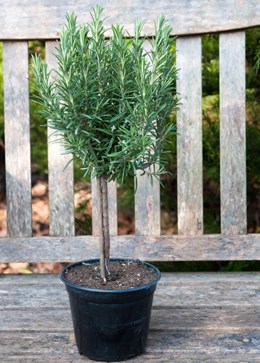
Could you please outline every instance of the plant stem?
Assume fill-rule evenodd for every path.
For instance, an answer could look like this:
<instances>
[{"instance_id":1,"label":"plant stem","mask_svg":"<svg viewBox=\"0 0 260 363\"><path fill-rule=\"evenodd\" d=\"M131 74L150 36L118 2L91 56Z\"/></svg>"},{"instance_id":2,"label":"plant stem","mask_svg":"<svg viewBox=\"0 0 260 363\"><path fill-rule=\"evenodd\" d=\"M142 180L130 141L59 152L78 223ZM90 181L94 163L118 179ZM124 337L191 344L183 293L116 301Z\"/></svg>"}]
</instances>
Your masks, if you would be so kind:
<instances>
[{"instance_id":1,"label":"plant stem","mask_svg":"<svg viewBox=\"0 0 260 363\"><path fill-rule=\"evenodd\" d=\"M98 210L99 235L100 255L100 268L101 276L105 285L107 281L107 277L109 274L109 268L110 246L109 220L108 207L108 193L107 180L105 175L101 175L100 177L97 177L97 188Z\"/></svg>"}]
</instances>

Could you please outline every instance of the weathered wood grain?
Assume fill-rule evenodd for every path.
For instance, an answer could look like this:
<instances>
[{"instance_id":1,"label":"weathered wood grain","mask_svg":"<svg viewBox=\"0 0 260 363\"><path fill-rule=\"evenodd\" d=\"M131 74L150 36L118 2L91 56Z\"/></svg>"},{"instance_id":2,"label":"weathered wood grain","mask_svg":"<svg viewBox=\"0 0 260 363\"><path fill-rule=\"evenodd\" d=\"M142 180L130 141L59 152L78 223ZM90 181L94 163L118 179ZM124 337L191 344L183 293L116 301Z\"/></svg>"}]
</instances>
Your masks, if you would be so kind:
<instances>
[{"instance_id":1,"label":"weathered wood grain","mask_svg":"<svg viewBox=\"0 0 260 363\"><path fill-rule=\"evenodd\" d=\"M53 236L73 236L75 231L74 220L74 174L73 163L71 163L66 167L72 158L71 154L65 154L65 149L61 142L55 141L63 136L55 134L53 129L48 128L48 180L49 202L49 214L50 212L49 221L49 233ZM46 41L46 60L50 69L57 69L56 59L54 55L56 46L56 41Z\"/></svg>"},{"instance_id":2,"label":"weathered wood grain","mask_svg":"<svg viewBox=\"0 0 260 363\"><path fill-rule=\"evenodd\" d=\"M177 48L176 57L177 69L179 69L177 84L177 91L181 96L181 104L177 113L177 176L178 198L178 234L183 235L199 235L203 233L203 201L202 192L203 188L202 179L202 90L201 67L201 37L197 36L193 37L181 37L177 39L176 48Z\"/></svg>"},{"instance_id":3,"label":"weathered wood grain","mask_svg":"<svg viewBox=\"0 0 260 363\"><path fill-rule=\"evenodd\" d=\"M160 184L158 180L154 179L152 183L147 175L141 176L139 171L137 174L137 184L138 186L135 195L135 231L136 235L160 235L161 231L160 214Z\"/></svg>"},{"instance_id":4,"label":"weathered wood grain","mask_svg":"<svg viewBox=\"0 0 260 363\"><path fill-rule=\"evenodd\" d=\"M117 201L117 185L116 181L112 181L108 183L108 195L109 217L109 223L110 235L115 237L118 233L118 224ZM96 178L94 178L91 183L92 193L92 232L93 236L98 236L99 234L98 223L98 212L97 193Z\"/></svg>"},{"instance_id":5,"label":"weathered wood grain","mask_svg":"<svg viewBox=\"0 0 260 363\"><path fill-rule=\"evenodd\" d=\"M154 310L167 309L171 309L174 305L174 309L197 309L202 307L212 311L221 307L219 314L222 310L227 312L232 307L229 323L232 321L233 327L245 324L242 322L245 315L246 309L256 311L259 307L260 302L259 297L260 273L256 272L230 273L206 273L162 273L162 278L158 284L154 300ZM43 311L51 308L57 311L57 307L62 307L63 310L68 308L67 293L59 279L59 275L34 275L29 278L23 275L4 275L0 280L0 292L1 302L0 311L9 310L13 310L17 309L19 312L25 309L29 309L35 306ZM255 313L255 326L256 328L260 317ZM214 323L220 328L217 318ZM238 316L238 310L241 310L241 317ZM193 291L196 285L196 293Z\"/></svg>"},{"instance_id":6,"label":"weathered wood grain","mask_svg":"<svg viewBox=\"0 0 260 363\"><path fill-rule=\"evenodd\" d=\"M259 363L259 333L254 331L250 333L246 332L233 332L228 334L222 331L203 331L202 333L186 332L175 330L172 334L159 332L150 330L146 351L143 355L130 359L129 362L151 362L162 363L168 362L189 363L202 363L206 362L211 363ZM1 345L0 350L0 357L3 362L24 362L26 357L26 362L34 362L39 363L45 361L52 363L60 362L67 363L94 362L87 358L79 355L75 343L73 333L60 331L47 333L23 331L25 332L0 332Z\"/></svg>"},{"instance_id":7,"label":"weathered wood grain","mask_svg":"<svg viewBox=\"0 0 260 363\"><path fill-rule=\"evenodd\" d=\"M246 233L247 227L246 179L246 168L245 103L245 32L237 32L235 33L221 34L220 37L220 154L221 176L221 231L225 234L241 234Z\"/></svg>"},{"instance_id":8,"label":"weathered wood grain","mask_svg":"<svg viewBox=\"0 0 260 363\"><path fill-rule=\"evenodd\" d=\"M135 194L135 233L138 235L161 235L160 210L160 185L159 181L155 178L151 181L147 175L141 175L144 172L138 171L136 177L137 188ZM151 49L151 43L146 40L143 45L144 48L148 53Z\"/></svg>"},{"instance_id":9,"label":"weathered wood grain","mask_svg":"<svg viewBox=\"0 0 260 363\"><path fill-rule=\"evenodd\" d=\"M111 239L111 256L116 257L129 257L150 260L186 261L215 260L260 260L260 234L246 234L245 105L245 75L244 32L220 35L221 171L222 235L200 235L203 231L202 192L201 77L201 37L182 37L177 40L177 66L180 70L178 88L182 98L182 103L178 116L178 140L179 236L160 236L159 217L159 199L153 200L154 193L142 178L139 182L143 184L137 196L137 216L143 209L144 214L137 217L137 233L151 235L141 236L116 236ZM260 350L260 300L259 295L260 273L239 273L163 274L155 295L149 339L146 353L131 362L163 362L254 363L259 362ZM19 261L68 261L98 257L99 253L97 236L63 237L43 237L31 238L31 196L28 85L28 48L26 42L17 43L7 41L4 46L5 118L8 226L10 238L1 238L0 243L0 262ZM76 349L66 291L56 275L28 276L0 276L0 362L91 362L86 358L79 356ZM134 0L130 3L115 1L108 3L101 0L112 22L121 22L132 33L135 17L149 18L143 32L153 33L152 22L162 12L174 27L173 34L190 35L260 26L260 4L258 0L236 1L178 0L156 2ZM74 10L78 13L80 22L87 20L87 13L95 2L80 0L76 2L42 0L35 2L31 0L0 0L0 39L57 39L64 20L65 12ZM56 162L54 157L57 153L56 144L49 146L50 184L50 205L59 212L51 217L51 234L67 236L73 234L73 221L64 217L72 217L67 203L60 199L59 190L66 200L72 201L72 170L60 188L55 189L58 174L64 176L60 161ZM117 234L116 183L112 183L110 193L111 234ZM55 44L49 40L46 45L48 61L53 64L52 50ZM93 232L96 225L94 201L93 216ZM146 209L139 206L143 197L146 204Z\"/></svg>"},{"instance_id":10,"label":"weathered wood grain","mask_svg":"<svg viewBox=\"0 0 260 363\"><path fill-rule=\"evenodd\" d=\"M260 307L259 306L244 307L234 306L236 307L222 308L211 307L197 308L191 307L187 308L177 307L164 309L160 307L153 310L150 329L154 331L168 331L169 333L173 330L184 331L193 331L194 334L199 331L208 329L222 331L227 329L231 332L247 331L254 330L260 332ZM24 329L34 331L32 330L51 332L55 332L58 330L65 332L72 331L71 313L69 307L68 296L64 295L63 305L55 308L48 306L45 308L40 308L33 306L22 308L0 310L1 318L1 331L11 331L16 332ZM37 324L34 316L37 315ZM171 302L175 304L173 297ZM167 315L167 320L164 319Z\"/></svg>"},{"instance_id":11,"label":"weathered wood grain","mask_svg":"<svg viewBox=\"0 0 260 363\"><path fill-rule=\"evenodd\" d=\"M31 236L32 232L32 217L31 194L31 162L30 139L29 93L28 80L28 49L27 42L4 42L3 51L4 79L4 108L5 130L5 154L6 176L7 221L8 236L12 237L22 237Z\"/></svg>"},{"instance_id":12,"label":"weathered wood grain","mask_svg":"<svg viewBox=\"0 0 260 363\"><path fill-rule=\"evenodd\" d=\"M176 287L175 292L175 296L179 295L182 296L182 293L178 293L180 288L183 284L190 289L191 284L204 285L207 292L209 287L207 284L212 285L222 284L224 283L229 285L234 283L234 286L240 282L242 287L243 285L246 290L248 285L254 284L258 285L260 281L260 277L259 272L242 272L221 272L217 273L213 272L192 272L192 274L188 272L176 273L163 273L163 279L161 279L158 285L159 290L163 285L168 286ZM23 285L34 286L34 285L49 286L63 285L59 278L59 274L31 274L29 281L27 274L21 274L17 275L13 274L0 274L0 288L5 285L11 285L8 290L11 290L13 286ZM229 288L226 292L230 293ZM249 289L249 295L251 292ZM238 301L239 305L240 301Z\"/></svg>"},{"instance_id":13,"label":"weathered wood grain","mask_svg":"<svg viewBox=\"0 0 260 363\"><path fill-rule=\"evenodd\" d=\"M184 236L137 236L133 235L119 236L112 236L111 241L111 257L135 258L149 261L195 261L218 260L260 260L260 234L250 234L241 236L215 235L193 236L188 237ZM62 237L49 237L22 238L1 238L0 261L5 262L13 261L14 262L37 262L41 261L51 262L62 261L60 262L73 261L91 258L98 258L99 254L99 248L98 237L94 236Z\"/></svg>"},{"instance_id":14,"label":"weathered wood grain","mask_svg":"<svg viewBox=\"0 0 260 363\"><path fill-rule=\"evenodd\" d=\"M133 23L136 18L148 19L143 31L147 34L153 33L153 26L155 18L162 13L167 18L173 26L173 33L176 35L188 35L232 30L246 28L260 25L260 5L258 0L245 0L247 1L225 0L195 0L191 1L187 0L180 1L176 0L166 0L158 2L147 0L133 0L130 2L115 0L109 3L105 0L100 0L99 3L105 7L106 15L110 16L107 24L114 23L124 24L128 31L133 35ZM0 22L1 26L0 31L0 39L54 39L58 37L60 29L64 22L66 12L77 12L80 23L89 20L89 12L96 3L96 1L90 0L67 1L59 0L54 1L48 0L35 1L31 0L21 0L23 1L11 0L8 1L0 0Z\"/></svg>"},{"instance_id":15,"label":"weathered wood grain","mask_svg":"<svg viewBox=\"0 0 260 363\"><path fill-rule=\"evenodd\" d=\"M165 273L162 278L155 293L154 304L147 347L145 354L132 360L132 362L173 362L207 362L211 363L258 362L260 351L260 330L259 326L260 308L259 289L260 273L179 273L175 274ZM62 283L58 282L57 275L45 275L15 276L5 275L0 278L0 290L2 306L0 312L1 319L0 332L0 359L4 362L32 361L37 362L74 362L91 361L78 355L74 337L67 293ZM167 284L170 288L165 295Z\"/></svg>"}]
</instances>

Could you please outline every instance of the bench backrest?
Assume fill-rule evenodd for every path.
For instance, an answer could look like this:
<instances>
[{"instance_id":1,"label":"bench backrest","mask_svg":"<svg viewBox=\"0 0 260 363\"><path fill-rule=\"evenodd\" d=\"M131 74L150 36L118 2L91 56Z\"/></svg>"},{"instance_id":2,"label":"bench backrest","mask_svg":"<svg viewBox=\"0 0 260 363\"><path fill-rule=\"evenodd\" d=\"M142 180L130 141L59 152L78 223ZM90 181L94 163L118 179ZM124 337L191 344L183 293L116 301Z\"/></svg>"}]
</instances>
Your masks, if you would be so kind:
<instances>
[{"instance_id":1,"label":"bench backrest","mask_svg":"<svg viewBox=\"0 0 260 363\"><path fill-rule=\"evenodd\" d=\"M131 34L136 17L149 19L144 28L145 33L152 34L154 20L161 12L170 21L177 36L177 67L180 71L176 89L181 95L182 103L177 114L178 135L177 140L178 222L178 235L162 236L160 228L160 192L158 182L151 186L144 177L139 176L138 189L135 196L135 215L136 235L117 236L117 183L109 183L110 222L112 241L111 256L116 257L134 257L149 260L243 260L260 259L259 235L247 234L245 115L245 28L260 25L260 4L258 0L239 1L233 0L204 0L182 1L172 0L160 2L134 0L125 2L115 0L109 3L100 1L109 17L108 22L124 24ZM61 156L61 146L53 143L48 143L50 237L32 237L31 161L30 152L29 80L28 67L28 40L45 40L47 61L55 67L53 52L66 12L74 11L78 16L79 22L85 22L89 12L96 2L89 0L71 1L55 0L44 0L40 1L26 0L21 2L0 0L0 40L3 44L6 175L8 238L0 239L0 261L68 261L98 256L97 219L97 207L95 197L95 186L93 182L93 236L74 236L74 218L73 165L63 171L69 157ZM219 43L220 69L220 133L221 235L203 235L202 132L202 77L201 34L220 32Z\"/></svg>"}]
</instances>

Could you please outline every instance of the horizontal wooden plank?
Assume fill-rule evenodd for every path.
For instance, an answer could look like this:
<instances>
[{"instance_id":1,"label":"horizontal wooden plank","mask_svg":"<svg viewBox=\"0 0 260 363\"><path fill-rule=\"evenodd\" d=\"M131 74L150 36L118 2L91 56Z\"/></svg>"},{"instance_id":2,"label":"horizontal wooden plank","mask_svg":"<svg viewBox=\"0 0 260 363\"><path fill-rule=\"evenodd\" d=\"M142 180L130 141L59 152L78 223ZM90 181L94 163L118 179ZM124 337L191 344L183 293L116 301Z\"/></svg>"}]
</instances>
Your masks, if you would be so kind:
<instances>
[{"instance_id":1,"label":"horizontal wooden plank","mask_svg":"<svg viewBox=\"0 0 260 363\"><path fill-rule=\"evenodd\" d=\"M111 257L136 258L149 261L195 261L218 260L260 260L260 234L249 234L245 235L230 236L224 235L182 236L173 235L157 236L141 236L129 235L111 236ZM42 236L44 237L24 238L0 238L0 262L55 262L59 261L64 262L72 261L90 258L96 258L99 256L98 237L94 236L62 237L54 237Z\"/></svg>"},{"instance_id":2,"label":"horizontal wooden plank","mask_svg":"<svg viewBox=\"0 0 260 363\"><path fill-rule=\"evenodd\" d=\"M245 272L241 273L191 273L163 273L157 288L154 301L154 309L177 307L195 308L202 307L227 307L231 306L244 307L253 307L260 304L259 293L260 277L260 273L256 272ZM63 285L59 279L58 275L44 274L46 275L5 275L0 278L0 292L1 302L0 311L8 309L13 310L18 309L19 311L26 308L32 308L36 306L39 308L46 309L52 308L57 310L58 307L67 308L69 304L65 304L67 294Z\"/></svg>"},{"instance_id":3,"label":"horizontal wooden plank","mask_svg":"<svg viewBox=\"0 0 260 363\"><path fill-rule=\"evenodd\" d=\"M177 330L172 333L159 333L155 331L150 331L148 338L146 353L128 361L132 363L137 362L147 362L152 361L158 363L168 362L189 363L196 363L201 362L216 363L220 362L227 363L259 363L259 332L253 332L249 334L245 332L230 333L228 334L216 331L205 332L196 334L192 331L181 332ZM68 363L93 362L93 361L79 355L76 348L73 335L67 332L43 333L28 332L7 332L0 333L1 344L0 349L0 358L4 362L34 362L39 363L45 361L49 363L59 362Z\"/></svg>"},{"instance_id":4,"label":"horizontal wooden plank","mask_svg":"<svg viewBox=\"0 0 260 363\"><path fill-rule=\"evenodd\" d=\"M217 273L213 272L185 272L183 273L163 273L163 278L159 281L159 286L162 286L163 284L171 286L176 286L177 290L184 282L186 286L187 285L196 283L196 285L205 285L209 280L209 284L215 284L226 283L231 284L240 282L246 286L252 282L257 284L260 283L260 272L221 272ZM51 274L20 274L19 275L13 274L0 274L0 288L5 285L40 285L51 285L55 286L58 285L63 286L59 278L59 274ZM8 287L11 289L12 287Z\"/></svg>"},{"instance_id":5,"label":"horizontal wooden plank","mask_svg":"<svg viewBox=\"0 0 260 363\"><path fill-rule=\"evenodd\" d=\"M241 362L258 362L260 351L260 308L259 289L260 273L186 273L170 274L163 274L155 294L154 304L146 353L139 357L135 358L132 362L203 362L215 363L220 362L226 363ZM32 361L37 362L92 362L88 359L78 355L74 338L67 294L62 283L58 282L57 275L37 275L17 276L5 275L0 278L0 291L2 307L0 311L1 318L0 333L0 360L4 362ZM228 299L230 304L226 305ZM250 296L252 300L250 306Z\"/></svg>"},{"instance_id":6,"label":"horizontal wooden plank","mask_svg":"<svg viewBox=\"0 0 260 363\"><path fill-rule=\"evenodd\" d=\"M144 29L144 33L149 34L153 33L153 26L155 18L160 14L164 14L173 26L173 33L176 35L187 35L247 28L260 25L260 4L258 0L249 0L237 2L236 0L213 0L209 2L208 0L185 0L181 1L175 0L169 0L153 2L149 0L133 0L130 2L115 0L109 3L105 0L101 0L97 2L105 7L105 15L109 17L108 24L113 23L117 23L124 24L127 30L132 34L133 32L133 23L135 18L149 19L145 25ZM9 0L8 2L4 0L0 0L0 22L1 26L0 31L0 40L15 39L53 39L58 38L60 29L64 22L66 12L76 12L81 23L89 19L89 12L96 3L96 1L92 0L65 1L61 0L42 0L36 2L32 0Z\"/></svg>"},{"instance_id":7,"label":"horizontal wooden plank","mask_svg":"<svg viewBox=\"0 0 260 363\"><path fill-rule=\"evenodd\" d=\"M256 307L238 307L234 308L233 306L226 308L206 307L202 308L186 307L174 307L174 309L161 309L153 309L150 329L154 331L169 331L176 330L183 331L188 330L196 332L203 330L227 330L231 332L256 330L260 332L260 305ZM1 326L0 331L12 331L14 332L24 330L28 331L51 332L55 332L59 331L66 332L72 332L72 328L71 313L69 307L68 297L64 296L63 305L58 308L49 307L45 308L29 307L22 309L18 309L12 310L8 309L1 311ZM37 315L37 324L34 320Z\"/></svg>"}]
</instances>

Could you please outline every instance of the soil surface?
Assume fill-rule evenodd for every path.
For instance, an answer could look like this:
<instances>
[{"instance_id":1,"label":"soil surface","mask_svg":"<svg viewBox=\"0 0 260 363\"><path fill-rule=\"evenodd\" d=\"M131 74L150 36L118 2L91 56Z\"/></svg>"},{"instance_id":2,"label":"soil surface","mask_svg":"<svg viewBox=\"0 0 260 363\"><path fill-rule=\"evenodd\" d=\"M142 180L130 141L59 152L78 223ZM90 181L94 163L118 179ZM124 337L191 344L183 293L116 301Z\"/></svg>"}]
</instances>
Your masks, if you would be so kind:
<instances>
[{"instance_id":1,"label":"soil surface","mask_svg":"<svg viewBox=\"0 0 260 363\"><path fill-rule=\"evenodd\" d=\"M90 288L110 290L116 290L132 288L148 284L157 278L157 273L153 270L149 268L140 261L132 260L125 261L111 261L110 266L110 274L108 277L107 282L105 285L100 275L99 263L91 264L83 264L71 268L66 271L64 276L68 281L77 285Z\"/></svg>"}]
</instances>

